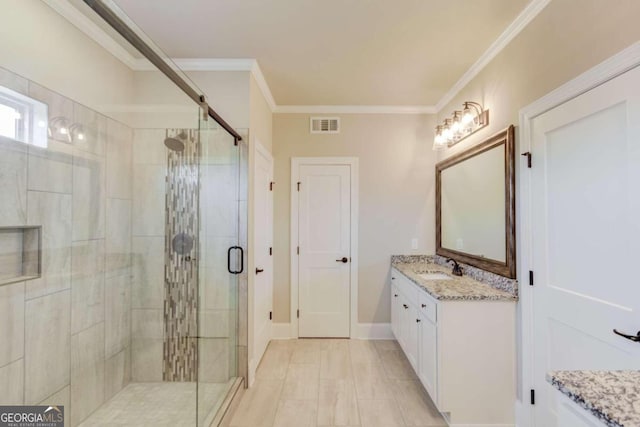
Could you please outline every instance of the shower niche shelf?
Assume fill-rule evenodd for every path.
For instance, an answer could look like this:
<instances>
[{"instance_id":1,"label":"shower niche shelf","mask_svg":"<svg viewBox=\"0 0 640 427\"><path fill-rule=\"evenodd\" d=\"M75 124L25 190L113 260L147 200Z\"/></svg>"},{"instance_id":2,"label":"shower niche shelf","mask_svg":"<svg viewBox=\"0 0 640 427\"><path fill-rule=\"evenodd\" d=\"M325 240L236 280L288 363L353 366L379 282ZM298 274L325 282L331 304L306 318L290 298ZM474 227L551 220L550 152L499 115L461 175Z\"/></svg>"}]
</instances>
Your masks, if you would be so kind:
<instances>
[{"instance_id":1,"label":"shower niche shelf","mask_svg":"<svg viewBox=\"0 0 640 427\"><path fill-rule=\"evenodd\" d=\"M42 256L41 245L41 226L14 226L10 227L0 227L0 286L12 283L30 280L41 277L41 260Z\"/></svg>"}]
</instances>

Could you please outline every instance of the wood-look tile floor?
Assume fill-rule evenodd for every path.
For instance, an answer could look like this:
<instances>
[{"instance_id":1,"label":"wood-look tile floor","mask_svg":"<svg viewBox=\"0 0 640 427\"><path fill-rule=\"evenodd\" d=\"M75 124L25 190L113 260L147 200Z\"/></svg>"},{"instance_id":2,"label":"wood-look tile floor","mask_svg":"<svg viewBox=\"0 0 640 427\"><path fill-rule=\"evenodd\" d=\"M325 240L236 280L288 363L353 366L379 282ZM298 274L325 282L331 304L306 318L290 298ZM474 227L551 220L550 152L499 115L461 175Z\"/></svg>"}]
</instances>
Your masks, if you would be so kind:
<instances>
[{"instance_id":1,"label":"wood-look tile floor","mask_svg":"<svg viewBox=\"0 0 640 427\"><path fill-rule=\"evenodd\" d=\"M231 427L296 427L341 426L384 427L409 426L424 427L447 426L419 381L396 341L377 341L320 339L277 340L271 342L258 368L254 385L245 392L230 422Z\"/></svg>"}]
</instances>

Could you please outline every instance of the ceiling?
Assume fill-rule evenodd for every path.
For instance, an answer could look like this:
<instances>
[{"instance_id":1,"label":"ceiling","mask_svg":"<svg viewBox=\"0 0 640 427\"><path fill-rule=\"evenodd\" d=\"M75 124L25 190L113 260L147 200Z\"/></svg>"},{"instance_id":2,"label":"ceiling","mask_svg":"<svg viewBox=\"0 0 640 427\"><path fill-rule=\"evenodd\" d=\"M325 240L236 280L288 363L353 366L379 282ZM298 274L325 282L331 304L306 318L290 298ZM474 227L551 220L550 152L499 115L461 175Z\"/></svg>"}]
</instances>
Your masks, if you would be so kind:
<instances>
[{"instance_id":1,"label":"ceiling","mask_svg":"<svg viewBox=\"0 0 640 427\"><path fill-rule=\"evenodd\" d=\"M128 16L170 56L176 58L256 58L277 105L361 105L392 106L435 105L500 35L525 7L528 0L182 0L114 0Z\"/></svg>"}]
</instances>

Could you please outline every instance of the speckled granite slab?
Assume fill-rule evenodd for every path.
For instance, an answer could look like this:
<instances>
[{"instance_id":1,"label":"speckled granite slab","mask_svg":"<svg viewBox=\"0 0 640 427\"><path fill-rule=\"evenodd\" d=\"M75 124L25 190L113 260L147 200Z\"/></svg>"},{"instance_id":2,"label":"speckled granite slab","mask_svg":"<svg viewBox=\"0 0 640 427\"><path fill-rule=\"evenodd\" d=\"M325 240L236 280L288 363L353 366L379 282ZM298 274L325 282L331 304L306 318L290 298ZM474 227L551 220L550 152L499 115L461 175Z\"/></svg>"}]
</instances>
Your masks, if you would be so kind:
<instances>
[{"instance_id":1,"label":"speckled granite slab","mask_svg":"<svg viewBox=\"0 0 640 427\"><path fill-rule=\"evenodd\" d=\"M635 427L640 426L640 371L555 371L547 374L547 379L554 387L601 420L608 426L615 427Z\"/></svg>"},{"instance_id":2,"label":"speckled granite slab","mask_svg":"<svg viewBox=\"0 0 640 427\"><path fill-rule=\"evenodd\" d=\"M494 288L486 284L477 281L467 276L458 277L451 275L451 269L431 262L400 262L408 260L405 258L392 258L392 266L414 283L422 288L434 298L439 300L476 301L486 300L487 301L517 301L517 296ZM447 274L453 279L450 280L425 280L418 275L426 272L435 272Z\"/></svg>"},{"instance_id":3,"label":"speckled granite slab","mask_svg":"<svg viewBox=\"0 0 640 427\"><path fill-rule=\"evenodd\" d=\"M480 269L460 262L463 271L464 277L466 277L487 285L496 289L511 294L516 300L518 295L518 285L517 280L508 278L489 272ZM451 265L447 263L447 258L436 255L391 255L391 265L402 264L437 264L441 267L445 268L445 273L450 273L451 269Z\"/></svg>"}]
</instances>

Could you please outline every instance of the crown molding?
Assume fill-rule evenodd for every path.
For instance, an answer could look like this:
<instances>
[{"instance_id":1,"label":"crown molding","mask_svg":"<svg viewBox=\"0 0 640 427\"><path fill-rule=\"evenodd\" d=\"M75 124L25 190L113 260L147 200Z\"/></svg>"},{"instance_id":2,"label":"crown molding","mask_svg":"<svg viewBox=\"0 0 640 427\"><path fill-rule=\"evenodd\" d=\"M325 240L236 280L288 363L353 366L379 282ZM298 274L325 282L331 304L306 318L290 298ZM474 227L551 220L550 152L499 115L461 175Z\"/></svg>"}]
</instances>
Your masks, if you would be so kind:
<instances>
[{"instance_id":1,"label":"crown molding","mask_svg":"<svg viewBox=\"0 0 640 427\"><path fill-rule=\"evenodd\" d=\"M254 76L255 80L272 112L277 113L357 114L436 114L443 108L492 60L548 5L551 0L532 0L507 28L434 106L428 105L405 106L364 105L277 105L257 61L251 58L166 58L178 66L181 71L248 71ZM106 32L75 7L67 0L42 0L50 7L109 52L133 71L146 71L155 70L154 66L144 58L136 58L124 48Z\"/></svg>"},{"instance_id":2,"label":"crown molding","mask_svg":"<svg viewBox=\"0 0 640 427\"><path fill-rule=\"evenodd\" d=\"M275 113L293 113L316 114L436 114L435 106L419 106L421 105L411 106L377 105L285 105L275 107Z\"/></svg>"},{"instance_id":3,"label":"crown molding","mask_svg":"<svg viewBox=\"0 0 640 427\"><path fill-rule=\"evenodd\" d=\"M130 68L133 69L141 62L146 60L136 58L119 44L116 40L75 7L68 0L43 0L43 2L67 20L85 34Z\"/></svg>"},{"instance_id":4,"label":"crown molding","mask_svg":"<svg viewBox=\"0 0 640 427\"><path fill-rule=\"evenodd\" d=\"M505 30L490 46L481 56L463 75L436 104L436 110L439 112L443 108L472 80L534 19L552 0L532 0Z\"/></svg>"}]
</instances>

